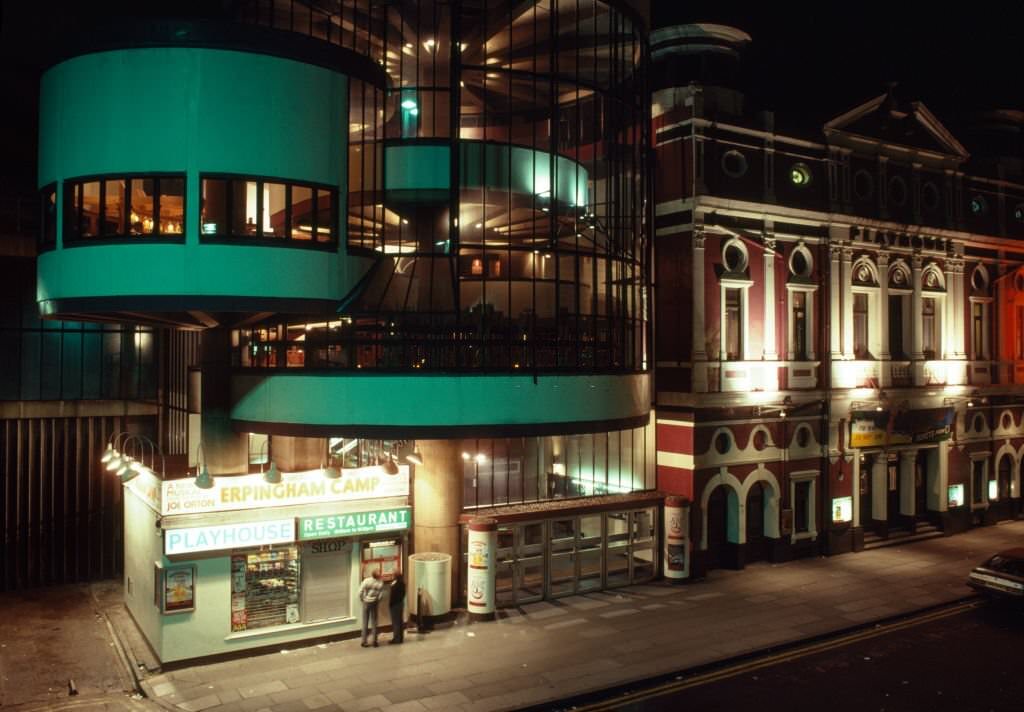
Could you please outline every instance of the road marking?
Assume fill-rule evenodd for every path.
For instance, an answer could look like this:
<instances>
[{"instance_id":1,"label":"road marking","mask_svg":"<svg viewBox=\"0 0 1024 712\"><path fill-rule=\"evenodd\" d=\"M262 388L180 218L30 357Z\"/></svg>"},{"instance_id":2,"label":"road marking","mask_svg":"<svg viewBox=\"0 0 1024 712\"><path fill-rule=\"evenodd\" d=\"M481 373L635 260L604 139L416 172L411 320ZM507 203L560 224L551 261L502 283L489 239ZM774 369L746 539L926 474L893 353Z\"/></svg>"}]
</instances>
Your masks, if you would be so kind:
<instances>
[{"instance_id":1,"label":"road marking","mask_svg":"<svg viewBox=\"0 0 1024 712\"><path fill-rule=\"evenodd\" d=\"M979 601L973 600L918 616L856 632L759 658L676 681L666 683L632 693L626 693L611 699L589 704L578 705L573 708L579 712L599 712L618 709L627 704L633 704L691 688L705 685L782 663L788 662L819 653L847 646L851 644L933 621L953 616L980 605Z\"/></svg>"}]
</instances>

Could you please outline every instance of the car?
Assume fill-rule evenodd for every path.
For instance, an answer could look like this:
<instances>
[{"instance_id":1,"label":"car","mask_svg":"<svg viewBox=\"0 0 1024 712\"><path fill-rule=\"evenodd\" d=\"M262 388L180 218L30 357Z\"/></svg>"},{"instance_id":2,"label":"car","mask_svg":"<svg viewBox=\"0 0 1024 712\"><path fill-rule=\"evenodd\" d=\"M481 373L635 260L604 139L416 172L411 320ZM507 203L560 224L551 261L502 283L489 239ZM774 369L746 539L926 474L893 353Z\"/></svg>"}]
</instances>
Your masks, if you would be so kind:
<instances>
[{"instance_id":1,"label":"car","mask_svg":"<svg viewBox=\"0 0 1024 712\"><path fill-rule=\"evenodd\" d=\"M999 552L971 571L966 582L971 588L992 599L1024 601L1024 548L1013 548Z\"/></svg>"}]
</instances>

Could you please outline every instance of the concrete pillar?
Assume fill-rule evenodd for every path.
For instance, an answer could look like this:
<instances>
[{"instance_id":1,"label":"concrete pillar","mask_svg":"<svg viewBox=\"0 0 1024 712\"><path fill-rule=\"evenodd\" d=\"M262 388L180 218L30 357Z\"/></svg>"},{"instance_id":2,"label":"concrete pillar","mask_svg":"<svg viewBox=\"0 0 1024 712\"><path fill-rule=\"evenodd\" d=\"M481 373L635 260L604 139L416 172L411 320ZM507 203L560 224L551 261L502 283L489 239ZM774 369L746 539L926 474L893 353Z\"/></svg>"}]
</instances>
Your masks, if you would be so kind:
<instances>
[{"instance_id":1,"label":"concrete pillar","mask_svg":"<svg viewBox=\"0 0 1024 712\"><path fill-rule=\"evenodd\" d=\"M708 388L707 379L706 353L705 314L706 307L704 298L705 290L704 274L705 266L705 237L703 232L695 230L693 234L692 275L693 290L691 307L692 313L692 342L693 364L692 375L693 389L697 392L706 392Z\"/></svg>"},{"instance_id":2,"label":"concrete pillar","mask_svg":"<svg viewBox=\"0 0 1024 712\"><path fill-rule=\"evenodd\" d=\"M915 500L916 466L917 450L908 450L900 452L899 471L899 492L900 514L907 516L915 516Z\"/></svg>"},{"instance_id":3,"label":"concrete pillar","mask_svg":"<svg viewBox=\"0 0 1024 712\"><path fill-rule=\"evenodd\" d=\"M764 292L763 359L771 361L778 360L776 337L776 304L774 278L775 238L766 238L763 256L764 282Z\"/></svg>"},{"instance_id":4,"label":"concrete pillar","mask_svg":"<svg viewBox=\"0 0 1024 712\"><path fill-rule=\"evenodd\" d=\"M414 547L416 553L435 552L452 555L452 591L454 597L459 597L458 574L462 564L459 518L462 513L463 499L463 462L458 440L417 440L416 444L424 463L415 466L413 495Z\"/></svg>"},{"instance_id":5,"label":"concrete pillar","mask_svg":"<svg viewBox=\"0 0 1024 712\"><path fill-rule=\"evenodd\" d=\"M878 325L878 340L879 347L876 353L878 358L884 362L888 362L891 358L889 338L889 318L888 271L889 255L881 252L878 256L879 286ZM891 385L890 368L890 363L882 363L880 374L880 386L885 387Z\"/></svg>"},{"instance_id":6,"label":"concrete pillar","mask_svg":"<svg viewBox=\"0 0 1024 712\"><path fill-rule=\"evenodd\" d=\"M318 468L325 463L326 453L326 443L324 438L318 438L283 436L271 436L271 441L269 449L273 460L282 471L289 472L309 470Z\"/></svg>"},{"instance_id":7,"label":"concrete pillar","mask_svg":"<svg viewBox=\"0 0 1024 712\"><path fill-rule=\"evenodd\" d=\"M922 276L922 259L919 254L912 257L912 284L913 288L911 310L912 337L911 342L911 359L918 362L924 358L923 347L922 315L923 309Z\"/></svg>"},{"instance_id":8,"label":"concrete pillar","mask_svg":"<svg viewBox=\"0 0 1024 712\"><path fill-rule=\"evenodd\" d=\"M202 464L206 465L212 475L245 473L248 468L248 436L244 433L237 433L233 430L230 417L231 401L231 341L230 330L223 328L211 328L203 332L200 337L201 399L200 409L201 415L200 440L202 444Z\"/></svg>"},{"instance_id":9,"label":"concrete pillar","mask_svg":"<svg viewBox=\"0 0 1024 712\"><path fill-rule=\"evenodd\" d=\"M888 498L887 456L883 453L879 453L874 456L872 464L871 477L872 519L877 520L888 520L887 506Z\"/></svg>"},{"instance_id":10,"label":"concrete pillar","mask_svg":"<svg viewBox=\"0 0 1024 712\"><path fill-rule=\"evenodd\" d=\"M841 277L840 281L842 316L842 349L844 358L849 359L855 358L854 351L853 314L852 267L852 258L853 250L849 247L843 247L841 257Z\"/></svg>"}]
</instances>

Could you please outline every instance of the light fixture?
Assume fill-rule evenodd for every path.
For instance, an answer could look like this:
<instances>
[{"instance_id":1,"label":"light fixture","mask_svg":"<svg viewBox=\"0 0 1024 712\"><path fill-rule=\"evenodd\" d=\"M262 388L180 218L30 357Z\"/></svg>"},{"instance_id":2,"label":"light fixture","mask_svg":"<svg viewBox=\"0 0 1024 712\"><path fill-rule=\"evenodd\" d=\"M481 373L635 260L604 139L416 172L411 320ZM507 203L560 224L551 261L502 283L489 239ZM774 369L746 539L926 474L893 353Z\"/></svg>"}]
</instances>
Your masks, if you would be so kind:
<instances>
[{"instance_id":1,"label":"light fixture","mask_svg":"<svg viewBox=\"0 0 1024 712\"><path fill-rule=\"evenodd\" d=\"M417 108L417 104L415 100L411 99L405 99L400 104L402 108L408 110L412 110Z\"/></svg>"},{"instance_id":2,"label":"light fixture","mask_svg":"<svg viewBox=\"0 0 1024 712\"><path fill-rule=\"evenodd\" d=\"M263 474L264 481L269 484L277 484L281 483L282 479L281 471L278 468L275 462L271 460L269 469Z\"/></svg>"},{"instance_id":3,"label":"light fixture","mask_svg":"<svg viewBox=\"0 0 1024 712\"><path fill-rule=\"evenodd\" d=\"M109 463L116 453L111 442L108 443L103 456L101 458L101 463L105 464Z\"/></svg>"},{"instance_id":4,"label":"light fixture","mask_svg":"<svg viewBox=\"0 0 1024 712\"><path fill-rule=\"evenodd\" d=\"M881 404L877 404L875 407L876 412L882 412L884 409L882 405Z\"/></svg>"},{"instance_id":5,"label":"light fixture","mask_svg":"<svg viewBox=\"0 0 1024 712\"><path fill-rule=\"evenodd\" d=\"M482 464L486 462L487 458L485 454L483 453L477 453L475 457L475 459L478 464Z\"/></svg>"},{"instance_id":6,"label":"light fixture","mask_svg":"<svg viewBox=\"0 0 1024 712\"><path fill-rule=\"evenodd\" d=\"M968 408L973 408L974 406L974 401L972 400L968 400L967 405Z\"/></svg>"},{"instance_id":7,"label":"light fixture","mask_svg":"<svg viewBox=\"0 0 1024 712\"><path fill-rule=\"evenodd\" d=\"M341 468L333 464L321 465L321 472L324 477L328 479L339 479L342 473Z\"/></svg>"},{"instance_id":8,"label":"light fixture","mask_svg":"<svg viewBox=\"0 0 1024 712\"><path fill-rule=\"evenodd\" d=\"M436 45L436 41L432 38L425 40L424 45L428 51L433 51Z\"/></svg>"},{"instance_id":9,"label":"light fixture","mask_svg":"<svg viewBox=\"0 0 1024 712\"><path fill-rule=\"evenodd\" d=\"M463 451L461 455L462 459L466 461L470 460L472 456L467 452Z\"/></svg>"},{"instance_id":10,"label":"light fixture","mask_svg":"<svg viewBox=\"0 0 1024 712\"><path fill-rule=\"evenodd\" d=\"M423 459L421 454L418 450L414 448L413 452L406 456L406 460L412 464L419 466L423 465Z\"/></svg>"},{"instance_id":11,"label":"light fixture","mask_svg":"<svg viewBox=\"0 0 1024 712\"><path fill-rule=\"evenodd\" d=\"M206 460L204 446L201 440L197 445L197 475L194 481L195 486L200 489L211 489L214 485L214 478L209 472Z\"/></svg>"},{"instance_id":12,"label":"light fixture","mask_svg":"<svg viewBox=\"0 0 1024 712\"><path fill-rule=\"evenodd\" d=\"M384 462L383 467L384 472L389 475L397 475L399 472L399 468L392 457L388 457L386 461Z\"/></svg>"}]
</instances>

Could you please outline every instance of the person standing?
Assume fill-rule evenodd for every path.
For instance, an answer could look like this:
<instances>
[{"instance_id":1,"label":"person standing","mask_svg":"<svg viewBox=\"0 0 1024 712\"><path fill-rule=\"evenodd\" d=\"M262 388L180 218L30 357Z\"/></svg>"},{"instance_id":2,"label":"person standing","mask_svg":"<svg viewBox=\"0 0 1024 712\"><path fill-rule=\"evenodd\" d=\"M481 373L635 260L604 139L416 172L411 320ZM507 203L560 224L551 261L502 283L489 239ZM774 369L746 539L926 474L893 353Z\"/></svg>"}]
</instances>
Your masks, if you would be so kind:
<instances>
[{"instance_id":1,"label":"person standing","mask_svg":"<svg viewBox=\"0 0 1024 712\"><path fill-rule=\"evenodd\" d=\"M398 573L395 577L390 588L389 597L389 611L392 624L392 637L391 644L401 644L404 640L404 613L406 589L402 574Z\"/></svg>"},{"instance_id":2,"label":"person standing","mask_svg":"<svg viewBox=\"0 0 1024 712\"><path fill-rule=\"evenodd\" d=\"M378 647L378 606L383 589L383 584L379 570L374 569L370 576L362 581L359 591L359 598L363 605L362 626L362 647L368 647L368 628L372 621L373 639L373 646Z\"/></svg>"}]
</instances>

